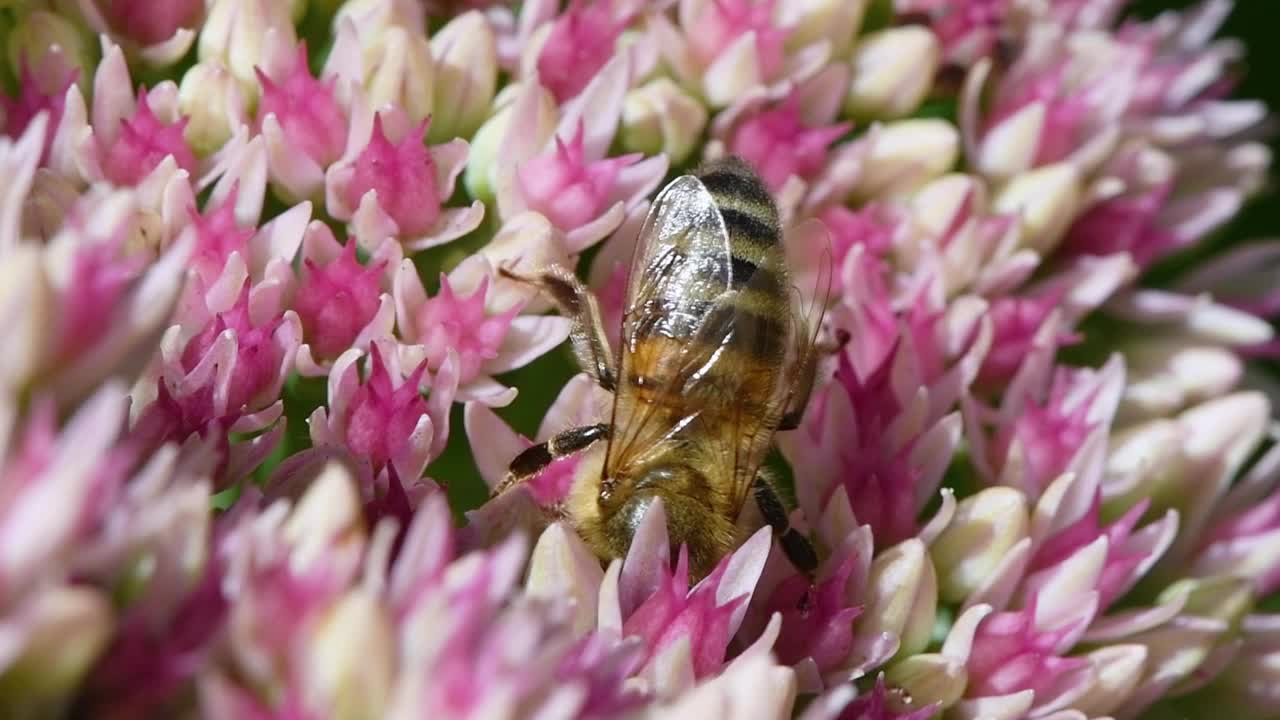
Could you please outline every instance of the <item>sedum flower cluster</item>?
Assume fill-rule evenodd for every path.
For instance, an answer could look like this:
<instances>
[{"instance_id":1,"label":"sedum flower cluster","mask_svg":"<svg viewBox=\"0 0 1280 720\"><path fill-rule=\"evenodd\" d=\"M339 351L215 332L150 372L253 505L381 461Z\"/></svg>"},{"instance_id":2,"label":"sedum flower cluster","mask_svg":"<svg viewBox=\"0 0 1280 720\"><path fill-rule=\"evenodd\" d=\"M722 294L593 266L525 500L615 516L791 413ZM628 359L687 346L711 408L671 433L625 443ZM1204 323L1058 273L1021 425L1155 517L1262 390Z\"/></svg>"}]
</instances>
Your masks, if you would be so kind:
<instances>
[{"instance_id":1,"label":"sedum flower cluster","mask_svg":"<svg viewBox=\"0 0 1280 720\"><path fill-rule=\"evenodd\" d=\"M1275 718L1280 689L1280 448L1272 403L1280 394L1256 361L1277 356L1272 321L1280 312L1280 243L1213 240L1265 183L1267 108L1233 94L1244 48L1216 35L1232 0L1137 18L1123 0L535 0L520 3L393 0L1 0L0 13L0 631L0 718L357 720L367 718L805 718L809 720L1071 720L1188 717ZM571 323L531 288L497 272L566 265L595 291L615 341L634 243L656 189L705 160L732 154L749 162L776 196L795 285L824 309L819 341L850 337L824 360L802 426L777 437L795 498L790 520L819 550L817 574L800 573L763 528L691 586L687 550L670 545L662 503L650 508L626 557L599 561L566 522L542 512L569 494L579 458L563 457L532 481L482 504L518 451L567 427L608 419L609 394L568 370Z\"/></svg>"}]
</instances>

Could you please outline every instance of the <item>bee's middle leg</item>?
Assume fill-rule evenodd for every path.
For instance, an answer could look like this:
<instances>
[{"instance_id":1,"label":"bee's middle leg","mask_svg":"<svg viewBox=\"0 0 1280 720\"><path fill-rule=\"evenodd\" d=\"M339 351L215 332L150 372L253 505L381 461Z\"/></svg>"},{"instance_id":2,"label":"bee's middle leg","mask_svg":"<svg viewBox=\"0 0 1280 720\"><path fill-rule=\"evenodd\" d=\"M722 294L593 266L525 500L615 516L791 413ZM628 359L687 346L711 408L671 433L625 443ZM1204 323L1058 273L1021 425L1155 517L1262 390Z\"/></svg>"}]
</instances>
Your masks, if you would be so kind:
<instances>
[{"instance_id":1,"label":"bee's middle leg","mask_svg":"<svg viewBox=\"0 0 1280 720\"><path fill-rule=\"evenodd\" d=\"M756 476L753 489L756 502L765 521L769 524L788 558L797 569L810 576L816 571L818 563L816 551L810 542L803 534L791 527L786 508L778 494L768 473L762 469Z\"/></svg>"},{"instance_id":2,"label":"bee's middle leg","mask_svg":"<svg viewBox=\"0 0 1280 720\"><path fill-rule=\"evenodd\" d=\"M840 350L848 342L850 337L847 331L839 330L834 342L824 345L817 345L807 351L794 365L790 374L793 389L789 396L777 429L783 431L796 429L802 420L814 387L819 356L832 354Z\"/></svg>"},{"instance_id":3,"label":"bee's middle leg","mask_svg":"<svg viewBox=\"0 0 1280 720\"><path fill-rule=\"evenodd\" d=\"M584 371L592 374L604 389L614 391L616 384L616 374L613 357L603 325L599 304L596 298L570 270L557 265L552 265L531 275L519 275L503 267L498 270L503 276L536 286L550 297L562 314L572 319L571 341L576 358Z\"/></svg>"},{"instance_id":4,"label":"bee's middle leg","mask_svg":"<svg viewBox=\"0 0 1280 720\"><path fill-rule=\"evenodd\" d=\"M610 428L606 423L567 429L553 436L545 442L533 445L518 454L511 462L504 478L491 492L491 497L496 497L509 489L513 486L537 476L556 459L584 450L596 442L609 436Z\"/></svg>"}]
</instances>

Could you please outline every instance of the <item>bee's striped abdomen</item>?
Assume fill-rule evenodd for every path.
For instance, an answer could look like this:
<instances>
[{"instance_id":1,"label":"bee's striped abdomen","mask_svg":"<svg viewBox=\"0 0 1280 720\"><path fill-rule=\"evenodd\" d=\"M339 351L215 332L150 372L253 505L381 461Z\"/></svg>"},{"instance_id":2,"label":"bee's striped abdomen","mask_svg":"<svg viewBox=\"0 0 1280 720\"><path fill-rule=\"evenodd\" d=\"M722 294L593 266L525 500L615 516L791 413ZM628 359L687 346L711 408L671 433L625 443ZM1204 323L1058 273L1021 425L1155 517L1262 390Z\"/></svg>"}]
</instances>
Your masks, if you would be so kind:
<instances>
[{"instance_id":1,"label":"bee's striped abdomen","mask_svg":"<svg viewBox=\"0 0 1280 720\"><path fill-rule=\"evenodd\" d=\"M739 159L731 157L708 164L698 176L715 201L729 237L732 289L739 293L732 307L721 308L719 312L733 315L722 320L712 318L713 322L734 322L735 332L729 342L734 348L762 361L773 362L784 353L788 327L787 278L778 214L769 191L751 169Z\"/></svg>"}]
</instances>

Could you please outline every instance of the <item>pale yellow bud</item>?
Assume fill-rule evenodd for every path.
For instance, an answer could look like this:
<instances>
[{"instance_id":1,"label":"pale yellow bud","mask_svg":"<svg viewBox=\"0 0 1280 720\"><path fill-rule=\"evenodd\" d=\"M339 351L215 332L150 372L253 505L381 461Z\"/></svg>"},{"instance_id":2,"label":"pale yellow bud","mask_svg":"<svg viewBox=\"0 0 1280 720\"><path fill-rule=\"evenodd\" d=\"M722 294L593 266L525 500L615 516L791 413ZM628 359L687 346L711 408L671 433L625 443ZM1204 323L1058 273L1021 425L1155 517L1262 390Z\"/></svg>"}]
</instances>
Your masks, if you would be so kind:
<instances>
[{"instance_id":1,"label":"pale yellow bud","mask_svg":"<svg viewBox=\"0 0 1280 720\"><path fill-rule=\"evenodd\" d=\"M910 192L927 182L949 171L955 164L959 151L959 133L951 123L938 119L910 119L892 122L873 129L866 141L871 143L855 192L859 198L866 199Z\"/></svg>"},{"instance_id":2,"label":"pale yellow bud","mask_svg":"<svg viewBox=\"0 0 1280 720\"><path fill-rule=\"evenodd\" d=\"M789 28L784 46L789 50L794 51L817 42L825 41L829 43L833 57L843 58L851 47L862 23L870 0L793 0L777 4L778 26Z\"/></svg>"},{"instance_id":3,"label":"pale yellow bud","mask_svg":"<svg viewBox=\"0 0 1280 720\"><path fill-rule=\"evenodd\" d=\"M673 163L683 162L699 142L708 117L705 107L696 99L682 90L677 84L668 78L658 78L630 92L626 98L622 116L621 140L625 149L650 155L665 153Z\"/></svg>"},{"instance_id":4,"label":"pale yellow bud","mask_svg":"<svg viewBox=\"0 0 1280 720\"><path fill-rule=\"evenodd\" d=\"M268 32L275 31L275 41L291 48L296 41L296 35L291 21L289 4L270 0L211 0L198 43L198 57L200 61L220 61L241 84L246 103L256 101L259 88L254 69L263 64Z\"/></svg>"},{"instance_id":5,"label":"pale yellow bud","mask_svg":"<svg viewBox=\"0 0 1280 720\"><path fill-rule=\"evenodd\" d=\"M889 685L903 689L909 697L913 708L921 708L937 702L944 709L956 703L962 696L967 685L967 671L964 662L934 653L926 653L908 657L890 666L886 672L886 680Z\"/></svg>"},{"instance_id":6,"label":"pale yellow bud","mask_svg":"<svg viewBox=\"0 0 1280 720\"><path fill-rule=\"evenodd\" d=\"M1028 527L1028 506L1026 497L1019 491L1009 487L991 487L960 502L952 522L930 547L938 574L941 598L949 602L961 602L982 586L1010 550L1026 536Z\"/></svg>"},{"instance_id":7,"label":"pale yellow bud","mask_svg":"<svg viewBox=\"0 0 1280 720\"><path fill-rule=\"evenodd\" d=\"M488 116L495 93L498 72L496 38L489 23L479 11L470 11L451 20L431 40L430 45L435 61L434 112L428 138L431 143L440 143L455 137L470 138Z\"/></svg>"},{"instance_id":8,"label":"pale yellow bud","mask_svg":"<svg viewBox=\"0 0 1280 720\"><path fill-rule=\"evenodd\" d=\"M180 111L188 120L184 133L186 139L198 154L207 155L222 147L240 125L247 121L240 85L227 68L216 60L196 64L185 73L181 82L178 99Z\"/></svg>"},{"instance_id":9,"label":"pale yellow bud","mask_svg":"<svg viewBox=\"0 0 1280 720\"><path fill-rule=\"evenodd\" d=\"M1081 209L1082 189L1080 174L1073 164L1064 162L1042 167L1017 176L1001 189L993 203L996 212L1013 214L1021 220L1023 244L1043 255L1052 251Z\"/></svg>"},{"instance_id":10,"label":"pale yellow bud","mask_svg":"<svg viewBox=\"0 0 1280 720\"><path fill-rule=\"evenodd\" d=\"M464 186L472 197L491 204L495 201L495 172L499 162L510 162L510 159L500 159L499 155L511 126L513 116L520 103L518 98L500 109L481 126L470 145L467 165L463 177ZM553 96L539 87L532 117L521 117L518 122L535 124L539 135L544 133L548 138L554 130L558 115L557 107ZM526 90L522 88L512 93L516 95Z\"/></svg>"},{"instance_id":11,"label":"pale yellow bud","mask_svg":"<svg viewBox=\"0 0 1280 720\"><path fill-rule=\"evenodd\" d=\"M47 10L34 10L25 14L8 33L9 46L6 58L14 76L19 76L24 63L44 86L42 90L52 92L61 87L66 78L65 71L77 70L76 83L85 88L92 80L94 67L87 39L73 23L61 15Z\"/></svg>"},{"instance_id":12,"label":"pale yellow bud","mask_svg":"<svg viewBox=\"0 0 1280 720\"><path fill-rule=\"evenodd\" d=\"M852 78L845 105L847 113L860 120L889 119L907 116L920 106L930 89L940 61L941 48L933 32L924 26L914 25L882 30L860 39L854 50L851 64Z\"/></svg>"},{"instance_id":13,"label":"pale yellow bud","mask_svg":"<svg viewBox=\"0 0 1280 720\"><path fill-rule=\"evenodd\" d=\"M391 620L375 595L365 590L354 590L338 601L316 629L306 656L307 670L306 683L313 696L323 698L326 716L339 720L358 720L381 717L393 687L396 662L396 642Z\"/></svg>"},{"instance_id":14,"label":"pale yellow bud","mask_svg":"<svg viewBox=\"0 0 1280 720\"><path fill-rule=\"evenodd\" d=\"M40 709L50 710L49 703L64 702L66 696L73 692L103 650L112 633L113 612L109 602L99 591L86 587L64 587L50 589L39 594L22 619L22 647L18 656L0 677L0 705L15 713L12 717L44 717Z\"/></svg>"},{"instance_id":15,"label":"pale yellow bud","mask_svg":"<svg viewBox=\"0 0 1280 720\"><path fill-rule=\"evenodd\" d=\"M368 99L374 107L394 105L404 109L412 122L419 123L431 113L434 91L434 62L429 44L423 34L398 27L390 27L382 35L381 42L365 49L366 77L365 82Z\"/></svg>"},{"instance_id":16,"label":"pale yellow bud","mask_svg":"<svg viewBox=\"0 0 1280 720\"><path fill-rule=\"evenodd\" d=\"M887 631L899 637L899 656L909 656L921 652L928 644L931 638L937 603L937 577L925 544L918 539L913 538L892 547L875 557L870 570L867 594L857 628L858 635L877 634Z\"/></svg>"}]
</instances>

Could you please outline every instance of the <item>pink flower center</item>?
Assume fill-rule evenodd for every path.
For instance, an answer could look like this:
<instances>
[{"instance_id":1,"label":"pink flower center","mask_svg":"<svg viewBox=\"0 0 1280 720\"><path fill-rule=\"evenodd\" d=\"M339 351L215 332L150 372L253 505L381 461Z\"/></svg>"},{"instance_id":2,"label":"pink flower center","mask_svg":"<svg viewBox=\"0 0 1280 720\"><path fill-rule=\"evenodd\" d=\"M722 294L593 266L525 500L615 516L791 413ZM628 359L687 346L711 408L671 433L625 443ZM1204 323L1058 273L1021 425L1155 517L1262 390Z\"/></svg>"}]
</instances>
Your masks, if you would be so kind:
<instances>
[{"instance_id":1,"label":"pink flower center","mask_svg":"<svg viewBox=\"0 0 1280 720\"><path fill-rule=\"evenodd\" d=\"M1138 502L1120 518L1104 529L1099 522L1101 495L1099 490L1090 508L1079 520L1047 539L1033 557L1029 568L1032 572L1055 566L1103 535L1108 538L1108 551L1101 577L1097 584L1100 612L1110 606L1131 583L1134 572L1148 556L1148 552L1125 551L1124 545L1150 505L1149 498Z\"/></svg>"},{"instance_id":2,"label":"pink flower center","mask_svg":"<svg viewBox=\"0 0 1280 720\"><path fill-rule=\"evenodd\" d=\"M595 161L586 161L584 154L584 127L580 122L573 138L567 144L556 136L556 149L526 162L516 171L519 185L529 207L541 213L561 230L568 231L583 226L600 215L608 206L621 170L639 161L643 157L637 153Z\"/></svg>"},{"instance_id":3,"label":"pink flower center","mask_svg":"<svg viewBox=\"0 0 1280 720\"><path fill-rule=\"evenodd\" d=\"M358 206L362 197L370 190L376 191L378 205L395 221L402 235L424 235L433 228L441 214L441 198L437 180L435 164L423 140L429 124L429 119L403 137L399 143L393 143L385 136L381 115L377 115L369 142L356 159L351 183L347 191L347 201L353 207Z\"/></svg>"},{"instance_id":4,"label":"pink flower center","mask_svg":"<svg viewBox=\"0 0 1280 720\"><path fill-rule=\"evenodd\" d=\"M786 31L776 26L773 17L776 0L711 0L695 28L686 28L691 51L702 66L710 65L723 52L743 35L749 32L755 32L755 42L759 65L765 79L775 79L783 68Z\"/></svg>"},{"instance_id":5,"label":"pink flower center","mask_svg":"<svg viewBox=\"0 0 1280 720\"><path fill-rule=\"evenodd\" d=\"M826 163L826 152L829 145L849 131L853 125L847 122L825 127L809 128L800 117L798 101L794 95L775 108L758 113L739 124L729 143L731 152L745 159L754 166L771 189L777 192L792 175L808 179L823 169Z\"/></svg>"},{"instance_id":6,"label":"pink flower center","mask_svg":"<svg viewBox=\"0 0 1280 720\"><path fill-rule=\"evenodd\" d=\"M610 3L587 3L575 1L554 23L537 60L538 79L552 93L560 103L578 95L611 57L617 40L626 23L613 20Z\"/></svg>"},{"instance_id":7,"label":"pink flower center","mask_svg":"<svg viewBox=\"0 0 1280 720\"><path fill-rule=\"evenodd\" d=\"M305 41L299 44L296 57L287 75L281 81L274 81L259 70L255 70L262 88L256 120L259 129L267 115L274 114L287 140L319 166L326 167L341 157L347 141L348 121L334 94L335 77L323 82L311 75L308 65Z\"/></svg>"},{"instance_id":8,"label":"pink flower center","mask_svg":"<svg viewBox=\"0 0 1280 720\"><path fill-rule=\"evenodd\" d=\"M1158 217L1172 188L1166 185L1142 194L1117 197L1094 205L1073 223L1063 243L1064 251L1070 255L1105 255L1127 252L1139 266L1146 267L1178 245L1178 239L1174 234L1159 225Z\"/></svg>"},{"instance_id":9,"label":"pink flower center","mask_svg":"<svg viewBox=\"0 0 1280 720\"><path fill-rule=\"evenodd\" d=\"M1049 292L1037 297L1001 297L992 302L990 313L994 330L992 345L979 375L979 382L986 384L1002 384L1014 375L1031 349L1036 336L1051 313L1061 303L1062 292ZM1071 332L1062 332L1055 340L1061 345L1071 345L1080 338Z\"/></svg>"},{"instance_id":10,"label":"pink flower center","mask_svg":"<svg viewBox=\"0 0 1280 720\"><path fill-rule=\"evenodd\" d=\"M104 0L99 3L110 24L114 30L132 39L142 46L160 43L172 37L179 29L192 27L196 25L203 10L203 3L199 0L166 0L162 2L143 0Z\"/></svg>"},{"instance_id":11,"label":"pink flower center","mask_svg":"<svg viewBox=\"0 0 1280 720\"><path fill-rule=\"evenodd\" d=\"M1009 11L1009 0L965 0L941 2L937 0L918 0L910 5L910 10L927 13L931 28L950 56L956 56L957 61L991 55L999 31Z\"/></svg>"},{"instance_id":12,"label":"pink flower center","mask_svg":"<svg viewBox=\"0 0 1280 720\"><path fill-rule=\"evenodd\" d=\"M848 556L833 576L814 586L805 575L797 574L780 583L770 598L767 608L769 612L779 612L782 616L782 629L774 649L780 662L791 666L806 658L812 658L822 672L832 670L848 660L853 649L853 622L861 612L861 607L847 602L846 586L857 562L856 556Z\"/></svg>"},{"instance_id":13,"label":"pink flower center","mask_svg":"<svg viewBox=\"0 0 1280 720\"><path fill-rule=\"evenodd\" d=\"M455 294L446 276L442 274L440 290L436 296L429 299L420 308L417 318L419 341L426 347L428 364L433 372L439 369L450 350L456 351L459 362L459 382L465 384L480 375L484 363L497 357L499 348L520 308L516 306L497 315L487 316L485 309L485 298L489 284L487 275L470 297L463 298Z\"/></svg>"},{"instance_id":14,"label":"pink flower center","mask_svg":"<svg viewBox=\"0 0 1280 720\"><path fill-rule=\"evenodd\" d=\"M182 355L182 367L189 372L198 365L222 333L230 329L236 336L237 350L233 374L228 392L228 409L234 411L250 404L259 393L273 384L281 370L283 350L275 340L274 333L283 321L282 315L260 325L253 324L249 314L249 291L247 282L235 305L210 321L200 333L190 339Z\"/></svg>"},{"instance_id":15,"label":"pink flower center","mask_svg":"<svg viewBox=\"0 0 1280 720\"><path fill-rule=\"evenodd\" d=\"M891 695L885 684L882 674L877 679L872 692L862 693L841 712L838 720L930 720L937 712L938 705L933 704L911 712L898 712L891 706L890 699Z\"/></svg>"},{"instance_id":16,"label":"pink flower center","mask_svg":"<svg viewBox=\"0 0 1280 720\"><path fill-rule=\"evenodd\" d=\"M966 693L967 697L998 696L1032 689L1038 699L1047 698L1063 674L1089 666L1086 658L1064 658L1057 655L1056 645L1076 628L1070 626L1053 631L1038 631L1034 624L1034 602L1027 609L991 614L981 622L975 636L968 664L970 681Z\"/></svg>"},{"instance_id":17,"label":"pink flower center","mask_svg":"<svg viewBox=\"0 0 1280 720\"><path fill-rule=\"evenodd\" d=\"M716 588L727 567L727 558L721 562L705 582L692 592L688 590L689 584L687 547L681 546L676 567L668 582L662 583L624 622L622 635L642 637L652 657L683 637L689 642L694 672L697 678L707 677L721 667L730 638L729 631L733 612L746 598L741 596L721 605L716 604Z\"/></svg>"},{"instance_id":18,"label":"pink flower center","mask_svg":"<svg viewBox=\"0 0 1280 720\"><path fill-rule=\"evenodd\" d=\"M118 136L110 146L104 148L103 169L108 179L118 185L132 185L141 181L167 157L172 156L179 167L193 174L196 168L196 159L183 134L188 118L183 118L171 124L162 123L153 113L148 101L146 90L142 87L139 91L136 111L132 117L122 120Z\"/></svg>"},{"instance_id":19,"label":"pink flower center","mask_svg":"<svg viewBox=\"0 0 1280 720\"><path fill-rule=\"evenodd\" d=\"M385 261L366 268L357 261L354 242L349 241L340 256L325 265L318 265L311 259L304 260L302 278L294 299L294 308L300 317L306 337L317 357L330 359L335 358L350 346L372 319L379 307L380 279L386 267Z\"/></svg>"},{"instance_id":20,"label":"pink flower center","mask_svg":"<svg viewBox=\"0 0 1280 720\"><path fill-rule=\"evenodd\" d=\"M428 414L428 408L419 388L427 368L425 362L419 365L398 387L394 387L388 367L376 344L371 346L371 357L368 368L369 376L352 397L346 424L346 444L357 455L367 458L376 470L383 468L406 447L421 417Z\"/></svg>"},{"instance_id":21,"label":"pink flower center","mask_svg":"<svg viewBox=\"0 0 1280 720\"><path fill-rule=\"evenodd\" d=\"M1066 470L1096 425L1088 419L1091 402L1087 398L1079 400L1073 408L1068 409L1065 405L1067 390L1066 376L1058 375L1047 401L1041 406L1028 397L1023 411L1014 422L993 438L991 449L993 467L1003 468L1015 440L1021 448L1027 482L1040 491Z\"/></svg>"},{"instance_id":22,"label":"pink flower center","mask_svg":"<svg viewBox=\"0 0 1280 720\"><path fill-rule=\"evenodd\" d=\"M256 231L250 227L240 227L234 213L238 189L237 185L215 209L209 210L199 216L193 208L190 212L196 231L196 243L191 262L201 282L208 285L216 281L223 271L229 256L238 252L247 263L248 259L248 244Z\"/></svg>"},{"instance_id":23,"label":"pink flower center","mask_svg":"<svg viewBox=\"0 0 1280 720\"><path fill-rule=\"evenodd\" d=\"M856 211L842 206L832 206L819 214L819 218L829 231L833 253L832 264L833 268L831 292L836 296L844 293L842 266L855 245L866 249L876 277L884 277L889 270L884 260L892 250L893 242L899 221L889 215L886 207L873 204Z\"/></svg>"}]
</instances>

